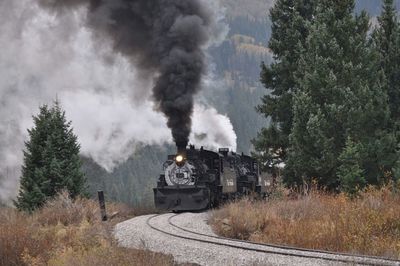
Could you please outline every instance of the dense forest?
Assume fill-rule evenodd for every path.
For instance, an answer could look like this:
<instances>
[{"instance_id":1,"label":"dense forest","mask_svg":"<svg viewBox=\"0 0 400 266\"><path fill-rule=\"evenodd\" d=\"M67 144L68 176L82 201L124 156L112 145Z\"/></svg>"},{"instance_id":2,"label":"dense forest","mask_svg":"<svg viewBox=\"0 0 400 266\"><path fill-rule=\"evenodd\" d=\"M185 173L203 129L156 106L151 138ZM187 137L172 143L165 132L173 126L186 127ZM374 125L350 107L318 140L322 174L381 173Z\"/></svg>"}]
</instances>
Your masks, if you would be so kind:
<instances>
[{"instance_id":1,"label":"dense forest","mask_svg":"<svg viewBox=\"0 0 400 266\"><path fill-rule=\"evenodd\" d=\"M268 42L271 36L271 23L268 10L274 5L274 1L254 0L249 1L243 0L221 0L222 5L226 8L225 22L229 25L230 30L225 40L217 47L210 48L209 54L212 59L210 63L215 69L216 75L222 82L224 88L218 88L218 90L206 90L203 94L209 104L216 107L220 112L228 115L233 125L238 138L238 150L247 153L253 149L251 142L262 128L268 124L268 120L258 114L255 107L261 103L261 97L267 93L260 81L260 64L264 61L267 65L273 62L272 53L268 47ZM154 185L160 173L162 164L168 153L174 153L174 147L142 146L137 149L130 159L116 168L112 173L108 173L88 158L84 158L84 168L90 184L89 188L92 194L99 189L105 190L107 196L111 199L135 204L152 201L151 189ZM355 12L359 13L365 9L373 19L381 13L382 2L378 0L357 0ZM400 0L396 0L397 8L400 9Z\"/></svg>"},{"instance_id":2,"label":"dense forest","mask_svg":"<svg viewBox=\"0 0 400 266\"><path fill-rule=\"evenodd\" d=\"M385 0L383 9L372 25L370 16L364 11L354 16L354 0L346 0L338 2L307 0L293 2L284 0L279 0L271 10L272 34L268 45L274 54L275 61L269 65L262 65L261 80L265 87L271 93L264 96L258 110L263 116L271 118L271 123L262 129L255 142L255 147L264 166L274 169L276 165L284 163L283 180L286 185L292 187L315 184L321 188L344 192L354 195L369 185L381 185L399 180L400 155L399 150L399 126L400 26L393 0Z\"/></svg>"}]
</instances>

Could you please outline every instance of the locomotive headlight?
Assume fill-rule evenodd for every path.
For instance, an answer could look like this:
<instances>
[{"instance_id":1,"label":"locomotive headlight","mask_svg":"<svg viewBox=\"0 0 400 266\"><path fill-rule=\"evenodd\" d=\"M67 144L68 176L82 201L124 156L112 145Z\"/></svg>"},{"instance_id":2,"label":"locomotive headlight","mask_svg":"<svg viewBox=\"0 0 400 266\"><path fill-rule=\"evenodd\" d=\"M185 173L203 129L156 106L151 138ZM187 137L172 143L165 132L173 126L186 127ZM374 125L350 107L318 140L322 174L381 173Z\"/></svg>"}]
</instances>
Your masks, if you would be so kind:
<instances>
[{"instance_id":1,"label":"locomotive headlight","mask_svg":"<svg viewBox=\"0 0 400 266\"><path fill-rule=\"evenodd\" d=\"M177 157L176 155L176 162L178 163L182 163L184 159L182 155L178 155Z\"/></svg>"}]
</instances>

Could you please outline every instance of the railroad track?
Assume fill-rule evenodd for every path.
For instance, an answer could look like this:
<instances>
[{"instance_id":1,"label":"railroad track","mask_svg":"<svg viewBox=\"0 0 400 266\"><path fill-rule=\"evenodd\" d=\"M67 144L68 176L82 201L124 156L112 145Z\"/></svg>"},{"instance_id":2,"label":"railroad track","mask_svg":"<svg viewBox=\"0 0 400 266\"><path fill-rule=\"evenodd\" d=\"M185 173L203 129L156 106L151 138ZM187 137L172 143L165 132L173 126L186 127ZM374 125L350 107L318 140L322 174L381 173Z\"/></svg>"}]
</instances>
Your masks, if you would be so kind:
<instances>
[{"instance_id":1,"label":"railroad track","mask_svg":"<svg viewBox=\"0 0 400 266\"><path fill-rule=\"evenodd\" d=\"M330 264L342 264L377 265L395 265L400 266L400 261L378 257L357 255L324 251L299 248L277 245L263 244L221 237L214 235L197 232L181 226L174 222L181 214L161 214L159 215L154 215L147 218L146 223L150 228L162 234L179 239L220 246L253 252L267 256L275 255L282 256L287 256L299 259L314 261L314 265L324 261ZM160 218L165 219L166 215L168 226L160 226L152 222Z\"/></svg>"}]
</instances>

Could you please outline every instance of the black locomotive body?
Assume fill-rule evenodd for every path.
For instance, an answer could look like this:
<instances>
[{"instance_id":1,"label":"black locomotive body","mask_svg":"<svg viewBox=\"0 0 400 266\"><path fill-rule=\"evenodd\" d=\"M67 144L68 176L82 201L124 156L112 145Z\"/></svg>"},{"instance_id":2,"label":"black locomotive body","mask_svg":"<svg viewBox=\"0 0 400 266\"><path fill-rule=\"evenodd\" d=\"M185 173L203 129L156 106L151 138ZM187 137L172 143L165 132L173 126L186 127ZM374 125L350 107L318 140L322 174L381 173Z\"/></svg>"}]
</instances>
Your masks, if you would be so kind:
<instances>
[{"instance_id":1,"label":"black locomotive body","mask_svg":"<svg viewBox=\"0 0 400 266\"><path fill-rule=\"evenodd\" d=\"M189 147L191 148L178 151L178 155L170 155L163 166L163 172L160 176L157 186L154 190L155 205L159 210L174 211L189 211L202 210L218 206L220 202L231 198L235 198L255 192L262 196L266 194L269 184L268 177L261 175L259 169L257 161L251 157L230 152L228 149L220 149L218 153L204 149L195 149L193 145Z\"/></svg>"}]
</instances>

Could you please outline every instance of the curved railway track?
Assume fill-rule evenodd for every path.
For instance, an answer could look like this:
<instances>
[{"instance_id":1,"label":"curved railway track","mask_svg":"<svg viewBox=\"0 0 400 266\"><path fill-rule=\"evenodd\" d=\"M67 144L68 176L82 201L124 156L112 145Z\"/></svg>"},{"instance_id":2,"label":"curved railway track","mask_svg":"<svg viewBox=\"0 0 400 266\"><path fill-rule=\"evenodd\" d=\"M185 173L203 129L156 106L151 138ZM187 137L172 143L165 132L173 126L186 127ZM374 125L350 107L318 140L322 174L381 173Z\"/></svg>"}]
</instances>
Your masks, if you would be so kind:
<instances>
[{"instance_id":1,"label":"curved railway track","mask_svg":"<svg viewBox=\"0 0 400 266\"><path fill-rule=\"evenodd\" d=\"M268 256L273 255L289 256L297 258L329 262L333 264L339 263L343 264L376 265L400 265L400 261L378 257L357 255L324 251L290 247L286 246L256 243L252 242L226 238L194 231L177 224L173 221L183 214L161 214L159 215L154 215L147 218L146 223L150 228L162 234L179 239L198 242L230 248L232 248L254 252ZM167 220L168 226L160 226L151 222L166 215L169 215Z\"/></svg>"}]
</instances>

